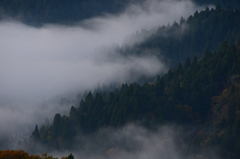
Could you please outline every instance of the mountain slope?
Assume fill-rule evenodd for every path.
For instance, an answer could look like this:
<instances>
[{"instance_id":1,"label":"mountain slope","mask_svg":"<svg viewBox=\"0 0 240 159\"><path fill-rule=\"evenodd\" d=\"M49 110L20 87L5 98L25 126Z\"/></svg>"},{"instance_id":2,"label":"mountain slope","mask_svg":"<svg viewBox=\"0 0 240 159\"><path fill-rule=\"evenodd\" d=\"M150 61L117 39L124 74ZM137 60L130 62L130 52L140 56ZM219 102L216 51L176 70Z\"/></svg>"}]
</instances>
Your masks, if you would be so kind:
<instances>
[{"instance_id":1,"label":"mountain slope","mask_svg":"<svg viewBox=\"0 0 240 159\"><path fill-rule=\"evenodd\" d=\"M108 94L101 92L94 93L89 92L86 96L80 103L78 107L72 107L68 116L57 114L55 116L52 125L45 125L41 127L36 126L28 143L19 143L19 146L29 146L34 150L34 144L40 144L45 146L51 150L62 150L80 148L81 151L81 142L76 141L76 137L80 134L91 134L105 127L113 127L118 128L132 122L136 123L154 131L157 125L173 123L184 126L189 125L198 125L196 133L183 141L187 148L184 150L186 154L197 153L201 155L212 147L216 147L217 152L226 158L239 158L239 100L240 52L240 9L233 10L232 8L222 9L218 6L215 10L208 8L200 13L196 11L194 15L189 17L187 20L181 19L180 24L175 23L171 26L164 26L157 28L157 31L152 36L148 36L144 42L136 44L132 47L125 47L119 48L119 52L127 56L132 55L150 54L155 50L153 54L158 55L159 58L171 65L171 69L165 75L156 77L156 81L152 83L148 83L141 85L137 83L129 84L124 84ZM67 23L61 15L56 15L60 11L55 11L50 8L49 15L44 20L39 17L35 21L61 22ZM80 18L78 13L75 18L68 20L73 21ZM97 14L103 10L102 10L86 16L91 16ZM19 11L11 13L15 16L19 15ZM64 6L64 1L61 1L63 4L59 5L60 10ZM34 16L30 12L30 22ZM25 13L28 9L23 9ZM11 12L10 6L8 11ZM24 16L28 15L27 11ZM14 1L14 3L22 3ZM127 145L122 144L123 147Z\"/></svg>"},{"instance_id":2,"label":"mountain slope","mask_svg":"<svg viewBox=\"0 0 240 159\"><path fill-rule=\"evenodd\" d=\"M178 68L173 70L169 70L167 74L157 78L156 84L145 84L143 87L135 83L129 85L123 84L121 88L114 91L108 96L104 97L102 93L98 93L94 96L89 92L85 99L81 101L79 108L71 107L69 116L62 116L58 114L55 115L53 123L50 127L44 125L39 131L37 127L31 137L37 142L40 142L52 148L63 149L73 148L79 144L75 142L75 137L79 132L88 134L97 130L103 127L120 127L130 122L136 121L142 125L152 129L158 124L173 122L181 125L198 124L200 127L199 131L203 129L201 126L212 124L217 125L212 132L225 132L229 124L219 127L224 121L231 122L234 131L238 131L238 105L240 65L240 53L239 46L233 45L228 46L225 41L221 46L218 53L212 53L206 49L204 57L198 61L195 56L191 61L188 57L182 67L181 63ZM203 149L207 144L214 145L218 143L215 141L209 141L212 137L202 139L198 139L199 133L193 139L189 139L191 142L189 152L193 152L202 141ZM225 118L217 114L224 114L226 111L223 101L225 100L222 94L226 94L227 101L231 103L236 102L232 109L229 105L229 109L232 111L227 114L235 114L233 118ZM231 152L235 157L237 152L227 149L227 153ZM233 96L229 95L231 91L235 94ZM218 147L221 151L226 145L223 147ZM237 139L237 135L233 137Z\"/></svg>"},{"instance_id":3,"label":"mountain slope","mask_svg":"<svg viewBox=\"0 0 240 159\"><path fill-rule=\"evenodd\" d=\"M203 11L200 12L196 11L193 16L188 17L186 21L183 17L180 21L180 24L176 23L170 26L163 26L156 29L158 31L144 31L133 36L132 39L134 39L134 36L139 37L144 37L144 35L152 35L147 37L142 42L135 44L133 48L123 48L122 52L127 55L130 54L153 54L157 55L172 68L176 68L179 62L183 62L187 58L193 58L195 53L200 58L204 53L207 48L213 52L225 39L229 43L236 43L236 44L240 42L240 10L238 9L234 10L230 8L226 9L219 8L211 9L207 8Z\"/></svg>"}]
</instances>

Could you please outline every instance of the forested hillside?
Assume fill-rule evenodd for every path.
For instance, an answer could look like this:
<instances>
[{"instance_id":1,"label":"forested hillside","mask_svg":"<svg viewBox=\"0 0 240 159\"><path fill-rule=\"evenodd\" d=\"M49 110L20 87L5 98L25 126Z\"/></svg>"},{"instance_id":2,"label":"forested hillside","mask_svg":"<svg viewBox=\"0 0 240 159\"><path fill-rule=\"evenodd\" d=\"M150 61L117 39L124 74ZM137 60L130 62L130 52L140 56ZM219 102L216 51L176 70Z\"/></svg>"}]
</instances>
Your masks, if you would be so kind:
<instances>
[{"instance_id":1,"label":"forested hillside","mask_svg":"<svg viewBox=\"0 0 240 159\"><path fill-rule=\"evenodd\" d=\"M141 33L137 33L131 38L134 39L134 36L139 37L144 37L144 35L153 35L148 37L142 42L135 44L133 48L126 47L122 49L122 53L127 55L130 54L149 54L153 53L156 54L172 68L177 67L178 63L183 61L187 58L193 58L194 54L200 57L203 55L206 48L213 51L225 40L229 43L240 43L240 9L233 10L232 8L223 9L219 6L217 6L216 9L211 9L207 8L203 11L200 12L196 11L193 16L188 17L186 21L183 17L178 24L176 21L173 25L169 26L162 26L158 28L156 32L152 30L148 31L142 31Z\"/></svg>"},{"instance_id":2,"label":"forested hillside","mask_svg":"<svg viewBox=\"0 0 240 159\"><path fill-rule=\"evenodd\" d=\"M135 3L141 3L142 0L103 0L99 1L95 0L62 0L22 0L18 1L14 0L0 0L0 15L6 15L29 24L36 25L41 25L44 23L54 23L69 24L85 19L107 13L118 13L124 9L128 4ZM220 4L223 8L230 6L234 8L240 6L240 2L233 0L193 0L198 4L202 5L211 4L215 5Z\"/></svg>"},{"instance_id":3,"label":"forested hillside","mask_svg":"<svg viewBox=\"0 0 240 159\"><path fill-rule=\"evenodd\" d=\"M213 150L225 158L239 158L239 109L240 103L239 99L240 91L240 19L240 14L238 9L234 10L230 8L222 9L219 6L215 9L207 9L199 13L197 12L186 20L181 19L180 24L175 23L171 26L167 26L159 27L157 33L149 37L145 42L141 43L135 44L133 48L128 50L124 47L119 49L121 54L146 54L148 49L157 50L161 50L161 56L158 58L169 59L173 62L180 62L176 68L176 63L165 75L157 77L155 82L142 85L137 83L129 84L125 84L109 93L101 92L91 93L90 91L77 107L72 106L68 116L57 114L55 116L52 125L45 125L41 127L36 126L29 143L20 143L20 145L39 143L53 150L56 149L60 150L80 148L81 143L75 139L80 134L91 134L102 128L113 127L118 128L132 122L137 123L149 129L154 130L157 125L173 123L184 126L189 125L198 125L194 134L184 139L184 147L182 151L187 155L192 153L200 155ZM186 26L185 30L181 33L182 26Z\"/></svg>"},{"instance_id":4,"label":"forested hillside","mask_svg":"<svg viewBox=\"0 0 240 159\"><path fill-rule=\"evenodd\" d=\"M196 124L208 126L214 126L213 133L209 137L209 132L201 137L198 133L194 139L189 139L192 147L189 151L196 149L196 144L203 148L207 145L213 145L221 143L218 148L225 155L231 155L237 158L238 146L236 140L239 136L238 128L239 126L239 115L238 110L239 104L239 96L240 54L239 45L233 44L229 46L227 42L223 42L220 47L218 52L214 53L206 49L204 57L198 60L196 56L192 59L187 58L183 65L180 63L178 69L170 70L164 76L158 77L155 84L145 84L143 87L135 83L129 85L123 84L121 88L117 89L108 96L104 96L100 91L94 97L90 91L86 97L77 108L71 107L69 116L62 116L56 113L52 126L44 126L39 129L36 127L32 135L32 139L43 144L55 149L68 149L73 148L79 144L74 142L75 136L79 133L91 133L103 127L120 127L129 122L137 122L151 129L157 124L173 122L181 125L190 124ZM231 144L231 148L225 148L227 144ZM204 141L204 145L199 143ZM200 134L204 134L203 130ZM230 136L231 140L227 140Z\"/></svg>"},{"instance_id":5,"label":"forested hillside","mask_svg":"<svg viewBox=\"0 0 240 159\"><path fill-rule=\"evenodd\" d=\"M40 25L43 23L57 23L68 24L105 13L116 13L122 10L127 4L127 0L117 1L119 0L113 0L109 1L103 0L99 1L95 0L82 1L76 0L50 0L52 1L46 0L23 0L19 1L11 0L0 0L0 6L2 13L12 17L23 22L35 25Z\"/></svg>"},{"instance_id":6,"label":"forested hillside","mask_svg":"<svg viewBox=\"0 0 240 159\"><path fill-rule=\"evenodd\" d=\"M126 39L126 43L119 47L114 51L124 56L133 56L152 55L165 64L169 69L166 74L153 77L154 81L148 81L143 78L144 84L138 82L107 86L103 89L96 88L94 92L89 91L83 96L77 106L70 106L69 115L55 114L51 123L47 122L41 125L36 125L30 137L18 142L17 147L25 149L32 153L58 150L63 152L67 150L76 150L80 152L87 150L84 144L96 139L89 139L98 132L107 129L120 129L130 123L146 128L150 132L158 131L158 126L169 125L176 125L183 129L183 135L177 139L178 151L185 158L210 158L203 155L214 152L223 158L236 159L240 158L240 53L240 9L234 7L240 7L240 2L233 0L193 0L197 4L202 5L212 3L216 8L207 8L201 12L197 11L186 19L182 18L172 24L156 27L151 30L143 30L132 35ZM8 16L28 24L41 27L44 23L72 24L78 21L107 13L119 13L130 3L141 3L140 1L116 0L107 1L103 0L99 1L93 0L86 1L68 0L23 0L19 1L13 0L1 0L0 5L0 18ZM4 157L11 157L16 154L31 158L40 158L40 156L29 155L23 151L0 150L0 154ZM117 147L131 152L136 146L123 137L121 141L117 141ZM97 148L96 152L104 154L114 152L113 145L109 144ZM104 141L112 133L107 131L104 135L99 137ZM9 139L5 138L0 145L8 144ZM68 99L62 98L61 103L70 103ZM44 153L41 158L54 158ZM134 39L140 38L141 40L135 43Z\"/></svg>"}]
</instances>

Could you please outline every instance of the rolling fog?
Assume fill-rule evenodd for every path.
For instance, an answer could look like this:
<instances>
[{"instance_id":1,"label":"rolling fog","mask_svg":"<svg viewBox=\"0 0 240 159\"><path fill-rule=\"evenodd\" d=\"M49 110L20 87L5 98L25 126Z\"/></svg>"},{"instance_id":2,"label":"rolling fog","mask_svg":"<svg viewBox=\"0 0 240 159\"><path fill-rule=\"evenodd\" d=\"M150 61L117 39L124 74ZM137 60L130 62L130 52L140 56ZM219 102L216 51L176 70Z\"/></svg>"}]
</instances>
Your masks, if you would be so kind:
<instances>
[{"instance_id":1,"label":"rolling fog","mask_svg":"<svg viewBox=\"0 0 240 159\"><path fill-rule=\"evenodd\" d=\"M124 12L116 15L105 15L82 21L73 26L68 26L52 24L46 24L42 27L38 28L26 25L20 22L9 19L0 20L0 72L1 76L0 81L0 137L24 133L29 134L33 131L35 124L41 124L46 117L52 118L54 114L68 112L71 105L60 109L58 101L50 102L43 110L42 101L51 99L56 96L60 97L65 93L80 92L86 90L90 90L96 87L98 83L105 84L128 82L132 72L136 72L140 76L144 75L148 76L163 73L167 70L166 66L154 56L143 56L139 57L131 56L125 57L120 55L115 51L113 46L121 46L127 41L126 37L144 29L148 30L158 26L171 24L175 21L179 21L181 17L186 18L197 10L203 9L206 7L200 7L188 0L181 1L173 0L169 0L157 1L153 0L146 1L142 4L133 4L126 8ZM109 48L113 48L110 53L106 53L103 48ZM140 42L144 39L140 37L135 42Z\"/></svg>"},{"instance_id":2,"label":"rolling fog","mask_svg":"<svg viewBox=\"0 0 240 159\"><path fill-rule=\"evenodd\" d=\"M78 144L73 147L75 148L71 150L59 151L51 151L47 148L42 145L35 145L34 147L37 151L34 152L40 155L44 152L50 154L54 157L62 158L63 156L67 156L71 153L73 154L75 159L187 159L222 159L213 151L209 150L205 152L198 151L194 151L189 154L187 153L190 148L187 142L187 138L192 135L194 131L193 127L189 128L178 126L172 124L164 125L157 127L153 132L136 124L132 123L128 124L121 128L104 128L92 134L88 135L84 135L79 132L75 140ZM26 150L30 152L29 148L23 147L19 147Z\"/></svg>"},{"instance_id":3,"label":"rolling fog","mask_svg":"<svg viewBox=\"0 0 240 159\"><path fill-rule=\"evenodd\" d=\"M179 141L174 137L180 137L180 133L173 130L177 128L166 126L164 126L153 132L141 127L137 126L133 124L129 124L122 128L118 129L105 129L101 130L95 134L87 137L86 142L81 142L82 139L80 135L79 139L83 146L83 151L73 151L73 154L75 154L76 158L85 158L92 159L96 158L105 159L107 158L114 159L114 158L119 159L123 158L126 159L135 159L133 158L142 159L148 159L146 158L156 159L160 157L164 159L176 159L181 158L180 152L178 148Z\"/></svg>"}]
</instances>

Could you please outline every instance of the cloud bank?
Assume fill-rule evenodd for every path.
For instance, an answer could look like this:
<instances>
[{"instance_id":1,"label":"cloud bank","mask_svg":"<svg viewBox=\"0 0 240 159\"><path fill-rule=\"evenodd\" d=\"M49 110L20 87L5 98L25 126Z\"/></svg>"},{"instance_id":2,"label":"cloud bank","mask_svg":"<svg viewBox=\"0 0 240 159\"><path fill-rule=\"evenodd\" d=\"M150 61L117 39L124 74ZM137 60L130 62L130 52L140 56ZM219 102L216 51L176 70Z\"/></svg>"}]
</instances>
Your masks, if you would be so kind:
<instances>
[{"instance_id":1,"label":"cloud bank","mask_svg":"<svg viewBox=\"0 0 240 159\"><path fill-rule=\"evenodd\" d=\"M88 159L98 158L103 159L108 158L112 159L117 158L122 159L120 158L131 159L136 158L141 159L145 159L149 158L153 159L157 159L160 157L164 159L174 159L181 158L180 151L177 142L178 142L175 137L180 137L179 131L174 132L174 128L168 126L164 126L155 131L150 131L142 127L130 124L122 128L116 130L108 129L104 129L91 136L87 137L86 143L82 142L83 151L79 153L75 151L75 154L81 158L90 158Z\"/></svg>"},{"instance_id":2,"label":"cloud bank","mask_svg":"<svg viewBox=\"0 0 240 159\"><path fill-rule=\"evenodd\" d=\"M143 29L149 29L161 25L165 25L169 22L177 21L182 17L186 17L195 12L195 10L201 10L202 8L197 6L189 0L180 1L174 0L166 0L160 1L150 0L140 4L133 4L126 8L124 12L117 15L106 15L97 17L80 22L74 26L63 26L51 24L47 24L40 28L36 28L25 25L19 22L8 20L4 20L0 22L0 88L0 134L17 131L21 125L29 126L39 122L39 114L47 114L48 110L39 110L36 103L64 92L85 90L93 88L99 83L127 82L134 77L130 75L135 72L139 75L154 75L165 71L165 67L155 56L143 56L139 57L131 56L122 56L113 51L109 53L101 51L100 47L115 44L121 46L124 42L125 37Z\"/></svg>"},{"instance_id":3,"label":"cloud bank","mask_svg":"<svg viewBox=\"0 0 240 159\"><path fill-rule=\"evenodd\" d=\"M192 136L193 132L192 133L193 126L189 131L189 128L171 125L166 125L158 127L154 130L150 130L135 124L128 124L121 128L113 129L115 128L105 128L98 131L92 134L84 135L80 133L76 138L74 147L72 150L64 151L59 151L47 152L50 150L41 145L35 147L35 148L44 152L52 155L59 158L67 156L72 153L76 159L132 159L186 159L184 158L193 159L199 158L204 159L219 159L216 154L212 151L202 151L200 148L195 150L194 152L190 152L190 144L188 142L192 140L188 135ZM39 152L40 155L43 152Z\"/></svg>"}]
</instances>

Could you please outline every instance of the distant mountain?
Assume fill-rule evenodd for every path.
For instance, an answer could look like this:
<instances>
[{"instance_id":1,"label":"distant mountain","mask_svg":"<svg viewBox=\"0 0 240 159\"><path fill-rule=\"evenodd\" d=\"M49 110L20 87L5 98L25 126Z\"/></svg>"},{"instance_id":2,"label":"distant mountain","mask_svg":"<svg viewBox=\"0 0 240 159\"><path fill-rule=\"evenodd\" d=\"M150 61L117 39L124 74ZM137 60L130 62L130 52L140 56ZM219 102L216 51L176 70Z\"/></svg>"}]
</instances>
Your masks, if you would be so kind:
<instances>
[{"instance_id":1,"label":"distant mountain","mask_svg":"<svg viewBox=\"0 0 240 159\"><path fill-rule=\"evenodd\" d=\"M25 22L25 23L38 26L44 23L52 23L71 24L78 21L103 14L108 13L118 13L131 3L140 3L144 0L17 0L19 1L13 0L0 0L0 15L3 14L7 15L15 19ZM211 4L215 5L220 4L224 8L230 6L233 8L240 6L240 2L235 0L192 0L196 3L202 5L207 4Z\"/></svg>"},{"instance_id":2,"label":"distant mountain","mask_svg":"<svg viewBox=\"0 0 240 159\"><path fill-rule=\"evenodd\" d=\"M0 0L0 6L2 14L5 14L16 19L24 22L28 24L36 25L40 25L44 23L55 23L68 24L95 16L98 16L105 13L118 13L128 4L128 0L113 0L109 1L105 0L50 0L22 0L18 1L12 0Z\"/></svg>"},{"instance_id":3,"label":"distant mountain","mask_svg":"<svg viewBox=\"0 0 240 159\"><path fill-rule=\"evenodd\" d=\"M192 0L195 2L200 5L209 4L218 5L218 4L224 8L231 7L236 8L240 7L240 2L236 0Z\"/></svg>"}]
</instances>

